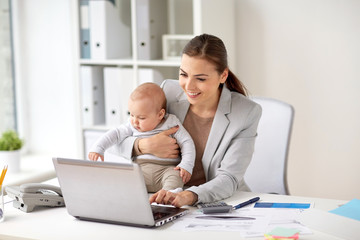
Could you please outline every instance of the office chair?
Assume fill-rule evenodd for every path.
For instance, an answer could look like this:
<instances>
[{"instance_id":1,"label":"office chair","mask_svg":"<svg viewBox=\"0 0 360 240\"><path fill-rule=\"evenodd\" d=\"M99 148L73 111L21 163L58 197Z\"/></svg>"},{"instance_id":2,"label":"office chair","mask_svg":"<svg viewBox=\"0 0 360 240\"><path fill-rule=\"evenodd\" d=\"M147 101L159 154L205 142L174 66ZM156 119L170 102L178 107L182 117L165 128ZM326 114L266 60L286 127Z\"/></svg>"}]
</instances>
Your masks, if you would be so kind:
<instances>
[{"instance_id":1,"label":"office chair","mask_svg":"<svg viewBox=\"0 0 360 240\"><path fill-rule=\"evenodd\" d=\"M287 163L289 144L290 140L294 115L294 108L290 105L284 102L270 98L258 97L251 97L252 100L261 105L262 109L262 115L258 127L258 135L255 144L255 148L253 157L244 177L245 181L253 192L282 194L287 195L289 194L287 183L287 178L286 174L287 170Z\"/></svg>"}]
</instances>

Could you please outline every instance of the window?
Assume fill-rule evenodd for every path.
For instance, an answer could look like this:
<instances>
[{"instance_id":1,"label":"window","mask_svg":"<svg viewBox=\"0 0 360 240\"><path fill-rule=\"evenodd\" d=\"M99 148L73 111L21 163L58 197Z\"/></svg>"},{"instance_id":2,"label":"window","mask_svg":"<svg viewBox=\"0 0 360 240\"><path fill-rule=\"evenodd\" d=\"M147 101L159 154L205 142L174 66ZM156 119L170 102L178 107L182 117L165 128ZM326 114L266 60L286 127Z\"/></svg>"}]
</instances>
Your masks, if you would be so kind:
<instances>
[{"instance_id":1,"label":"window","mask_svg":"<svg viewBox=\"0 0 360 240\"><path fill-rule=\"evenodd\" d=\"M15 96L15 88L13 78L13 61L12 54L11 33L10 10L9 4L9 0L0 0L0 107L0 133L6 130L11 129L16 129L16 119Z\"/></svg>"}]
</instances>

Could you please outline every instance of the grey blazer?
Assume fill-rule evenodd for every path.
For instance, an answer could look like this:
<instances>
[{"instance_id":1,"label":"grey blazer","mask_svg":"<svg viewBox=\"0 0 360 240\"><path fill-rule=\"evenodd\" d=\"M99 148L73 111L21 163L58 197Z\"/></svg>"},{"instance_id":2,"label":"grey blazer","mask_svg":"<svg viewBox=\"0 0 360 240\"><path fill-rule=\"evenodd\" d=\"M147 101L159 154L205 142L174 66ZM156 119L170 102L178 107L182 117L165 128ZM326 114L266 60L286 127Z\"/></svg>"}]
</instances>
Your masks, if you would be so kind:
<instances>
[{"instance_id":1,"label":"grey blazer","mask_svg":"<svg viewBox=\"0 0 360 240\"><path fill-rule=\"evenodd\" d=\"M209 135L202 159L206 180L207 182L199 186L193 186L187 189L198 195L198 202L212 202L231 197L236 190L250 191L243 178L246 170L252 158L255 140L257 135L257 127L262 111L260 106L246 97L236 92L231 92L224 84L218 106ZM162 87L166 95L168 112L174 114L183 122L190 105L185 94L179 85L177 80L166 80L162 83ZM122 156L129 159L131 158L132 148L135 138L129 137L120 145Z\"/></svg>"}]
</instances>

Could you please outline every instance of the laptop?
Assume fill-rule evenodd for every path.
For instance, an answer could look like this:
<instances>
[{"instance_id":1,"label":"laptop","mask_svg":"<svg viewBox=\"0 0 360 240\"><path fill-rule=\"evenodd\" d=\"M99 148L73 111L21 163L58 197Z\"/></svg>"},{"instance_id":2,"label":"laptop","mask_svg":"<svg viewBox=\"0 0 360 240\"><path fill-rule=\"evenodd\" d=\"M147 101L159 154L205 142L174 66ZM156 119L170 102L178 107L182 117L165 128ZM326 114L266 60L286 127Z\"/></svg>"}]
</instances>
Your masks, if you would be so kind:
<instances>
[{"instance_id":1,"label":"laptop","mask_svg":"<svg viewBox=\"0 0 360 240\"><path fill-rule=\"evenodd\" d=\"M68 213L78 219L134 226L149 227L156 227L162 225L188 213L188 209L169 206L150 204L148 195L142 173L139 166L133 163L95 162L87 160L70 159L62 158L53 158L53 162Z\"/></svg>"}]
</instances>

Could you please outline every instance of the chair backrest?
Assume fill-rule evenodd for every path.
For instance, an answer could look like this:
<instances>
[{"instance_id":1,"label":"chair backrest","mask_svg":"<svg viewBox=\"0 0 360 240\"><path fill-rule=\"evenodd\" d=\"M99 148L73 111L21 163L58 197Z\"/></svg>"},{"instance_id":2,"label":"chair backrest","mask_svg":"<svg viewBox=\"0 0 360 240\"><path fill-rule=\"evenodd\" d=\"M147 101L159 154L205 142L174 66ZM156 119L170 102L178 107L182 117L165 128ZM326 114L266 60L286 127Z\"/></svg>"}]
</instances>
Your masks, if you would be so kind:
<instances>
[{"instance_id":1,"label":"chair backrest","mask_svg":"<svg viewBox=\"0 0 360 240\"><path fill-rule=\"evenodd\" d=\"M250 97L253 101L261 105L262 109L262 115L258 127L258 135L255 144L255 148L253 157L244 177L245 181L253 192L267 193L288 194L287 178L286 174L287 170L287 162L289 145L291 136L292 126L294 115L294 108L290 105L284 102L270 98L258 97Z\"/></svg>"}]
</instances>

